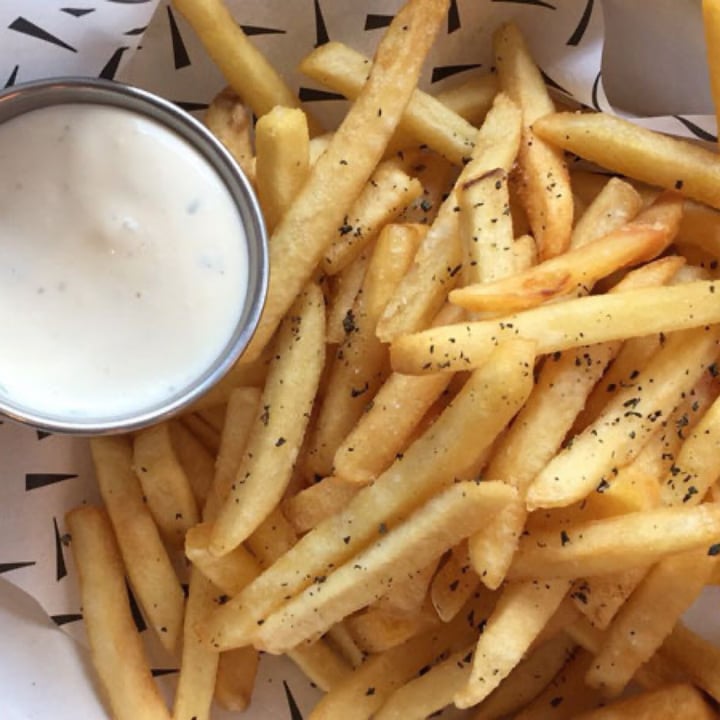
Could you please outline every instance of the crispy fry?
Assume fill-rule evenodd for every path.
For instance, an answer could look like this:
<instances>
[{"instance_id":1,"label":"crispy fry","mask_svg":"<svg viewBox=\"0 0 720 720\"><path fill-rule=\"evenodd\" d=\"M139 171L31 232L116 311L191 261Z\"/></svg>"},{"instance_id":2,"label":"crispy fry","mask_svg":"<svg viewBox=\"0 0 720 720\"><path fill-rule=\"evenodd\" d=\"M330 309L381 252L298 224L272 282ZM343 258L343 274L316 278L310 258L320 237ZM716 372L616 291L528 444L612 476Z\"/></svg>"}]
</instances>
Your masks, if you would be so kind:
<instances>
[{"instance_id":1,"label":"crispy fry","mask_svg":"<svg viewBox=\"0 0 720 720\"><path fill-rule=\"evenodd\" d=\"M398 454L404 450L413 432L434 403L446 389L452 378L449 374L437 374L424 377L403 375L393 372L378 391L373 401L338 448L333 463L337 474L350 482L365 483L371 481L390 466ZM435 322L440 325L459 318L462 311L448 304L437 316Z\"/></svg>"},{"instance_id":2,"label":"crispy fry","mask_svg":"<svg viewBox=\"0 0 720 720\"><path fill-rule=\"evenodd\" d=\"M707 640L698 635L679 622L665 641L659 654L667 657L679 667L693 683L705 691L717 702L720 695L720 650Z\"/></svg>"},{"instance_id":3,"label":"crispy fry","mask_svg":"<svg viewBox=\"0 0 720 720\"><path fill-rule=\"evenodd\" d=\"M520 146L518 190L533 231L541 259L547 259L562 253L569 246L573 220L573 199L567 168L564 162L562 152L537 136L532 126L537 119L554 111L554 106L538 69L531 58L521 34L514 24L508 22L496 32L493 39L495 62L498 71L501 88L522 108L523 122L523 138Z\"/></svg>"},{"instance_id":4,"label":"crispy fry","mask_svg":"<svg viewBox=\"0 0 720 720\"><path fill-rule=\"evenodd\" d=\"M177 688L174 701L173 720L185 720L190 717L199 720L209 720L211 706L215 688L219 658L219 654L211 648L207 648L199 641L195 632L195 625L215 604L218 594L216 587L195 568L191 571L184 626L181 662Z\"/></svg>"},{"instance_id":5,"label":"crispy fry","mask_svg":"<svg viewBox=\"0 0 720 720\"><path fill-rule=\"evenodd\" d=\"M249 706L255 682L259 660L259 655L254 648L248 646L228 651L220 654L216 677L214 697L217 702L223 709L233 712L241 712Z\"/></svg>"},{"instance_id":6,"label":"crispy fry","mask_svg":"<svg viewBox=\"0 0 720 720\"><path fill-rule=\"evenodd\" d=\"M592 655L580 649L575 652L566 665L555 677L551 683L527 706L515 716L516 720L573 720L579 712L595 706L600 699L600 693L585 685L584 676L592 661Z\"/></svg>"},{"instance_id":7,"label":"crispy fry","mask_svg":"<svg viewBox=\"0 0 720 720\"><path fill-rule=\"evenodd\" d=\"M414 264L396 291L378 325L377 332L381 340L390 341L402 334L428 327L446 299L447 293L459 279L458 275L462 267L462 252L458 235L459 220L456 212L457 196L454 190L442 204L435 219L417 253ZM487 172L500 168L508 172L514 160L516 149L511 136L507 134L508 128L516 128L520 110L506 95L499 93L478 134L471 161L464 167L456 183L456 187Z\"/></svg>"},{"instance_id":8,"label":"crispy fry","mask_svg":"<svg viewBox=\"0 0 720 720\"><path fill-rule=\"evenodd\" d=\"M668 555L713 545L720 536L720 509L711 503L694 507L662 508L577 524L560 533L552 531L525 536L520 541L519 548L508 573L508 579L561 577L572 578L614 573L636 567L646 567Z\"/></svg>"},{"instance_id":9,"label":"crispy fry","mask_svg":"<svg viewBox=\"0 0 720 720\"><path fill-rule=\"evenodd\" d=\"M525 272L492 282L486 281L449 292L450 301L472 311L514 312L536 306L553 299L573 294L578 296L586 294L598 280L622 268L652 259L665 250L676 235L682 212L682 202L676 196L662 196L658 202L639 215L636 219L606 235L537 265Z\"/></svg>"},{"instance_id":10,"label":"crispy fry","mask_svg":"<svg viewBox=\"0 0 720 720\"><path fill-rule=\"evenodd\" d=\"M493 102L494 98L498 91L498 84L497 75L493 73L480 73L469 77L458 85L442 90L435 95L436 99L478 128L482 123Z\"/></svg>"},{"instance_id":11,"label":"crispy fry","mask_svg":"<svg viewBox=\"0 0 720 720\"><path fill-rule=\"evenodd\" d=\"M403 169L400 163L393 160L379 164L368 183L360 194L335 232L335 239L325 252L322 263L323 270L329 275L334 275L343 270L369 246L378 236L384 226L393 221L414 201L422 195L423 187L419 180L408 175Z\"/></svg>"},{"instance_id":12,"label":"crispy fry","mask_svg":"<svg viewBox=\"0 0 720 720\"><path fill-rule=\"evenodd\" d=\"M392 584L394 574L401 568L404 573L414 572L475 530L493 513L513 499L513 492L509 487L496 483L475 484L466 482L453 485L433 499L396 527L380 531L380 539L329 575L316 578L313 584L268 617L256 632L253 643L270 652L282 652L324 632L335 622L379 598Z\"/></svg>"},{"instance_id":13,"label":"crispy fry","mask_svg":"<svg viewBox=\"0 0 720 720\"><path fill-rule=\"evenodd\" d=\"M252 181L255 177L253 158L253 150L250 134L252 126L252 120L251 115L243 104L243 99L231 88L225 88L212 100L205 114L204 122L208 128L230 153L248 178Z\"/></svg>"},{"instance_id":14,"label":"crispy fry","mask_svg":"<svg viewBox=\"0 0 720 720\"><path fill-rule=\"evenodd\" d=\"M577 248L600 238L631 221L639 213L643 203L642 198L632 185L618 178L614 177L609 179L587 209L577 221L572 233L570 247Z\"/></svg>"},{"instance_id":15,"label":"crispy fry","mask_svg":"<svg viewBox=\"0 0 720 720\"><path fill-rule=\"evenodd\" d=\"M472 567L466 541L462 542L453 549L449 557L434 577L431 588L431 600L437 614L443 622L447 622L454 618L464 605L468 598L476 589L480 583L480 579Z\"/></svg>"},{"instance_id":16,"label":"crispy fry","mask_svg":"<svg viewBox=\"0 0 720 720\"><path fill-rule=\"evenodd\" d=\"M199 521L198 508L190 482L173 448L169 424L163 423L141 431L134 437L133 452L133 466L139 479L149 509L163 536L174 545L182 545L185 532Z\"/></svg>"},{"instance_id":17,"label":"crispy fry","mask_svg":"<svg viewBox=\"0 0 720 720\"><path fill-rule=\"evenodd\" d=\"M302 534L310 530L324 520L342 509L361 489L362 485L347 482L344 478L330 476L323 479L306 488L287 500L283 505L283 512L298 534Z\"/></svg>"},{"instance_id":18,"label":"crispy fry","mask_svg":"<svg viewBox=\"0 0 720 720\"><path fill-rule=\"evenodd\" d=\"M474 146L476 130L473 126L440 101L419 90L414 90L400 120L393 145L408 147L412 144L424 144L443 155L455 164L460 165L469 157ZM300 63L300 71L329 88L351 99L358 97L373 65L370 60L339 42L328 42L316 48Z\"/></svg>"},{"instance_id":19,"label":"crispy fry","mask_svg":"<svg viewBox=\"0 0 720 720\"><path fill-rule=\"evenodd\" d=\"M563 506L581 500L604 482L609 484L617 470L632 460L655 430L658 419L665 417L681 402L683 393L689 392L717 355L718 330L700 329L672 334L654 358L633 381L614 397L597 420L573 440L572 445L564 449L539 473L526 492L528 509Z\"/></svg>"},{"instance_id":20,"label":"crispy fry","mask_svg":"<svg viewBox=\"0 0 720 720\"><path fill-rule=\"evenodd\" d=\"M709 579L715 563L705 548L675 555L666 558L653 567L616 616L605 635L601 646L586 677L587 683L612 696L619 694L631 679L639 667L652 656L672 630L676 622L696 599Z\"/></svg>"},{"instance_id":21,"label":"crispy fry","mask_svg":"<svg viewBox=\"0 0 720 720\"><path fill-rule=\"evenodd\" d=\"M561 670L573 653L576 644L564 633L558 633L555 637L542 644L536 649L530 652L502 682L478 707L472 720L496 720L518 711L544 690Z\"/></svg>"},{"instance_id":22,"label":"crispy fry","mask_svg":"<svg viewBox=\"0 0 720 720\"><path fill-rule=\"evenodd\" d=\"M471 672L467 682L454 696L454 703L462 709L477 704L491 693L522 659L530 646L557 608L568 591L569 585L566 580L553 580L543 583L531 581L523 583L506 585L484 631L480 636L474 653Z\"/></svg>"},{"instance_id":23,"label":"crispy fry","mask_svg":"<svg viewBox=\"0 0 720 720\"><path fill-rule=\"evenodd\" d=\"M395 129L414 87L423 61L447 9L447 0L431 0L423 2L411 0L395 17L377 49L372 71L362 91L334 135L325 153L318 158L306 182L273 234L270 243L270 265L272 269L264 312L255 335L245 354L249 360L255 358L267 344L281 320L311 276L318 262L333 239L355 199L369 178Z\"/></svg>"},{"instance_id":24,"label":"crispy fry","mask_svg":"<svg viewBox=\"0 0 720 720\"><path fill-rule=\"evenodd\" d=\"M142 642L135 627L128 603L122 562L109 521L101 509L91 506L84 506L68 513L66 520L73 539L72 548L78 572L84 619L90 645L93 664L113 714L117 720L169 720L170 716L157 688L153 682Z\"/></svg>"},{"instance_id":25,"label":"crispy fry","mask_svg":"<svg viewBox=\"0 0 720 720\"><path fill-rule=\"evenodd\" d=\"M328 373L323 382L324 391L308 444L305 466L310 476L325 477L333 472L333 459L340 444L358 420L387 375L387 349L377 338L375 332L377 322L386 304L411 262L420 239L424 233L422 226L389 224L385 226L376 242L361 289L350 311L344 320L345 337L336 352Z\"/></svg>"},{"instance_id":26,"label":"crispy fry","mask_svg":"<svg viewBox=\"0 0 720 720\"><path fill-rule=\"evenodd\" d=\"M538 354L546 354L584 345L656 333L707 326L720 321L720 305L713 299L717 286L715 281L696 281L677 286L633 290L617 295L589 296L543 306L494 320L460 323L414 333L396 339L391 348L391 361L395 372L414 374L468 370L479 366L486 360L495 345L507 338L520 337L536 341Z\"/></svg>"},{"instance_id":27,"label":"crispy fry","mask_svg":"<svg viewBox=\"0 0 720 720\"><path fill-rule=\"evenodd\" d=\"M582 714L577 716L577 720L674 720L678 718L693 718L693 720L713 720L717 717L698 690L689 684L676 684L651 692L644 693Z\"/></svg>"},{"instance_id":28,"label":"crispy fry","mask_svg":"<svg viewBox=\"0 0 720 720\"><path fill-rule=\"evenodd\" d=\"M373 715L394 692L402 687L399 694L418 699L414 687L421 678L413 679L422 668L428 670L431 664L446 651L454 652L467 645L477 633L477 626L493 607L494 595L487 593L470 601L463 612L452 622L445 625L437 626L397 647L372 657L320 701L313 711L310 720L334 720L341 715L344 720L365 720ZM408 711L401 699L398 704L403 711ZM401 718L407 718L408 714L401 714ZM408 690L403 687L407 682Z\"/></svg>"},{"instance_id":29,"label":"crispy fry","mask_svg":"<svg viewBox=\"0 0 720 720\"><path fill-rule=\"evenodd\" d=\"M149 623L166 649L173 653L177 648L183 625L184 593L144 498L139 482L132 469L132 450L129 441L124 438L105 437L92 439L90 446L97 480L106 509L113 527L130 582Z\"/></svg>"},{"instance_id":30,"label":"crispy fry","mask_svg":"<svg viewBox=\"0 0 720 720\"><path fill-rule=\"evenodd\" d=\"M362 253L356 261L347 266L345 270L328 279L331 284L332 290L327 310L327 320L326 339L328 344L340 344L345 338L345 331L346 319L351 312L365 277L372 253L372 245Z\"/></svg>"},{"instance_id":31,"label":"crispy fry","mask_svg":"<svg viewBox=\"0 0 720 720\"><path fill-rule=\"evenodd\" d=\"M248 439L246 450L229 495L216 520L210 542L210 551L218 555L226 554L249 536L269 514L281 498L290 477L312 407L324 361L324 334L325 324L324 305L321 292L315 285L310 285L298 299L278 334L275 347L276 357L272 364L260 403L262 410Z\"/></svg>"},{"instance_id":32,"label":"crispy fry","mask_svg":"<svg viewBox=\"0 0 720 720\"><path fill-rule=\"evenodd\" d=\"M201 441L182 423L175 421L170 421L169 426L171 443L178 460L186 475L191 486L198 507L203 507L205 503L214 479L215 470L214 465L214 457Z\"/></svg>"},{"instance_id":33,"label":"crispy fry","mask_svg":"<svg viewBox=\"0 0 720 720\"><path fill-rule=\"evenodd\" d=\"M273 231L305 182L309 169L309 136L306 116L301 109L276 106L258 120L255 130L256 158L256 187L265 222L269 232Z\"/></svg>"},{"instance_id":34,"label":"crispy fry","mask_svg":"<svg viewBox=\"0 0 720 720\"><path fill-rule=\"evenodd\" d=\"M236 476L253 422L257 418L261 394L258 388L249 387L234 389L229 397L226 418L215 463L215 475L203 512L203 520L213 521L226 499Z\"/></svg>"},{"instance_id":35,"label":"crispy fry","mask_svg":"<svg viewBox=\"0 0 720 720\"><path fill-rule=\"evenodd\" d=\"M536 135L562 148L613 171L650 184L681 192L686 196L715 207L720 206L720 192L717 187L720 180L720 162L715 153L684 140L657 133L620 118L601 113L552 113L533 122L533 129Z\"/></svg>"},{"instance_id":36,"label":"crispy fry","mask_svg":"<svg viewBox=\"0 0 720 720\"><path fill-rule=\"evenodd\" d=\"M195 30L207 52L233 88L251 107L256 116L260 117L277 105L292 107L298 106L298 100L280 76L263 55L250 41L221 0L173 0L173 4ZM310 124L314 132L320 128L311 119Z\"/></svg>"}]
</instances>

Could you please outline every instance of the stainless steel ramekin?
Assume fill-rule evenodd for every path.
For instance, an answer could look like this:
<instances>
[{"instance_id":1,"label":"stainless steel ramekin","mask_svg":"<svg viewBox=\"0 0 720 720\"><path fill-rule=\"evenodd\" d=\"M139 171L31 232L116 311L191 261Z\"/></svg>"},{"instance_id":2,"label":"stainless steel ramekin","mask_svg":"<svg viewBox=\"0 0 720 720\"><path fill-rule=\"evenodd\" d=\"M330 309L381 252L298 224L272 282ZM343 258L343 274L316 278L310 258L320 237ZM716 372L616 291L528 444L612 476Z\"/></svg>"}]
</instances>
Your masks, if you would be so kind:
<instances>
[{"instance_id":1,"label":"stainless steel ramekin","mask_svg":"<svg viewBox=\"0 0 720 720\"><path fill-rule=\"evenodd\" d=\"M47 431L78 435L96 435L132 431L170 417L192 404L219 380L239 358L252 338L260 318L266 295L269 272L266 232L260 208L250 183L227 151L201 123L172 103L144 90L110 81L75 77L51 79L19 85L0 92L0 124L35 109L54 105L82 103L118 107L143 115L173 131L198 151L212 167L228 189L238 209L247 237L248 271L248 290L242 314L233 334L210 368L192 382L161 403L127 414L103 417L56 417L0 398L0 413L13 419Z\"/></svg>"}]
</instances>

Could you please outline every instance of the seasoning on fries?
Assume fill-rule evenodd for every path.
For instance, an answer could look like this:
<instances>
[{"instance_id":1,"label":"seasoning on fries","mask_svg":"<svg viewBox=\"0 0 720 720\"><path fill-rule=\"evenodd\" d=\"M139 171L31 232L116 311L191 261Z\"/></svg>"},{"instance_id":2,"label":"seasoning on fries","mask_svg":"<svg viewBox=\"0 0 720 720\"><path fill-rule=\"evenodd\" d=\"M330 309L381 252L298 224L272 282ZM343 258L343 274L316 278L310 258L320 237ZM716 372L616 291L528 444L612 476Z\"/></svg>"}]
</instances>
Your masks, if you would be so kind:
<instances>
[{"instance_id":1,"label":"seasoning on fries","mask_svg":"<svg viewBox=\"0 0 720 720\"><path fill-rule=\"evenodd\" d=\"M212 701L235 711L250 705L261 651L286 655L325 693L310 720L424 718L452 704L474 718L716 718L707 696L720 703L720 650L685 627L681 616L708 585L718 583L720 446L720 243L720 161L714 150L690 145L597 112L559 113L518 28L506 23L493 36L497 71L435 96L417 89L417 76L448 8L446 0L408 0L387 30L372 61L338 42L318 47L301 62L301 71L352 101L343 123L326 136L218 0L175 0L232 86L213 101L206 122L252 177L272 232L270 298L248 355L189 414L128 437L94 439L91 447L106 510L84 507L68 514L94 664L115 719L171 717L153 682L124 598L126 574L154 630L180 663L174 720L212 720ZM568 171L564 151L575 153L624 178ZM709 37L718 37L717 12L705 2ZM717 86L720 55L710 52L711 76ZM640 687L642 693L618 700L627 687ZM250 110L259 118L252 138Z\"/></svg>"}]
</instances>

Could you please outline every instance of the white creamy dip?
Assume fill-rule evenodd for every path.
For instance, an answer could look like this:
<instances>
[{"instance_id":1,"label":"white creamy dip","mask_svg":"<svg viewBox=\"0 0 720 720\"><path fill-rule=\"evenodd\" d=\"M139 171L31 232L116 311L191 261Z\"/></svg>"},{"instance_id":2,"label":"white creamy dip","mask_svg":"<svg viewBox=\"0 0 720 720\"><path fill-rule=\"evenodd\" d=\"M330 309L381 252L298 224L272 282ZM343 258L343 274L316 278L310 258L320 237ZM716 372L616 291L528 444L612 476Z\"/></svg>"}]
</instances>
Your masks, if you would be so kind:
<instances>
[{"instance_id":1,"label":"white creamy dip","mask_svg":"<svg viewBox=\"0 0 720 720\"><path fill-rule=\"evenodd\" d=\"M0 125L0 398L53 418L108 418L154 407L189 385L211 366L231 338L243 309L249 279L246 240L240 215L224 183L200 153L172 131L136 113L111 106L72 104L37 109Z\"/></svg>"}]
</instances>

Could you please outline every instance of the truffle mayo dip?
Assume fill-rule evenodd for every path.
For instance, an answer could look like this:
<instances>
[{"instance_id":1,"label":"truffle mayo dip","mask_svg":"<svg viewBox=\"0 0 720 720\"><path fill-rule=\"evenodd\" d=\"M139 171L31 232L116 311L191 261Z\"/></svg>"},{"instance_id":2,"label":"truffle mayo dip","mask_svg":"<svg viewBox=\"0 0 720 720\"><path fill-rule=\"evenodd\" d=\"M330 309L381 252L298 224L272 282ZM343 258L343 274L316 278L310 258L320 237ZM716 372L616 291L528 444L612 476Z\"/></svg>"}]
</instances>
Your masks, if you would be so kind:
<instances>
[{"instance_id":1,"label":"truffle mayo dip","mask_svg":"<svg viewBox=\"0 0 720 720\"><path fill-rule=\"evenodd\" d=\"M107 418L135 412L164 403L206 371L226 346L237 325L245 302L248 280L247 246L242 220L227 187L203 156L185 140L157 121L120 107L81 103L53 105L35 109L0 124L0 399L54 418Z\"/></svg>"}]
</instances>

